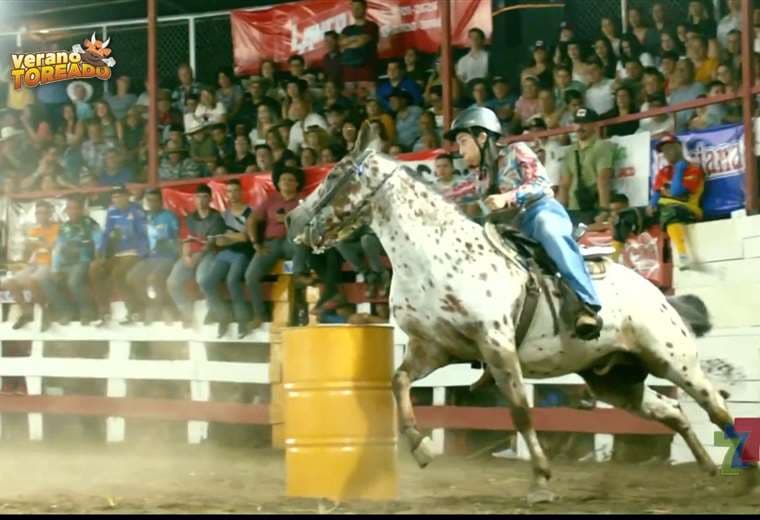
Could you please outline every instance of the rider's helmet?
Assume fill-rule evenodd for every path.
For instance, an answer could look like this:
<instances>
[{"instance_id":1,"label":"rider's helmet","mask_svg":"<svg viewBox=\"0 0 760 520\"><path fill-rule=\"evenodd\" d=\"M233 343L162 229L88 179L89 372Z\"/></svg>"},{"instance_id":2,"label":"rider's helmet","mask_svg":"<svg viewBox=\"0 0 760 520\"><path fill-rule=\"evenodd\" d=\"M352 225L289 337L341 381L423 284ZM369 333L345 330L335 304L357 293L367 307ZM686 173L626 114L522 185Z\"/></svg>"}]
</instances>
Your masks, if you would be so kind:
<instances>
[{"instance_id":1,"label":"rider's helmet","mask_svg":"<svg viewBox=\"0 0 760 520\"><path fill-rule=\"evenodd\" d=\"M444 136L447 140L454 141L459 132L466 131L474 135L473 131L478 130L486 131L490 136L498 138L502 131L501 124L495 112L488 108L478 106L474 106L466 109L459 113L452 122L449 130Z\"/></svg>"}]
</instances>

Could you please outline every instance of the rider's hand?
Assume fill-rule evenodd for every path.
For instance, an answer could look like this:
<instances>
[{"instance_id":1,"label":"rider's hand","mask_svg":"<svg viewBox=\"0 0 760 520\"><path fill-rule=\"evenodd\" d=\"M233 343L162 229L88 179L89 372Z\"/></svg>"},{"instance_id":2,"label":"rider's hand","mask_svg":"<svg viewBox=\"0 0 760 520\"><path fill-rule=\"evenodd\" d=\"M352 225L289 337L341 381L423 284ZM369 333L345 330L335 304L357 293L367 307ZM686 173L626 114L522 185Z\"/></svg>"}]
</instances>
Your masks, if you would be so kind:
<instances>
[{"instance_id":1,"label":"rider's hand","mask_svg":"<svg viewBox=\"0 0 760 520\"><path fill-rule=\"evenodd\" d=\"M484 200L485 204L489 209L493 210L506 209L507 207L514 206L510 201L506 194L497 194L489 196Z\"/></svg>"}]
</instances>

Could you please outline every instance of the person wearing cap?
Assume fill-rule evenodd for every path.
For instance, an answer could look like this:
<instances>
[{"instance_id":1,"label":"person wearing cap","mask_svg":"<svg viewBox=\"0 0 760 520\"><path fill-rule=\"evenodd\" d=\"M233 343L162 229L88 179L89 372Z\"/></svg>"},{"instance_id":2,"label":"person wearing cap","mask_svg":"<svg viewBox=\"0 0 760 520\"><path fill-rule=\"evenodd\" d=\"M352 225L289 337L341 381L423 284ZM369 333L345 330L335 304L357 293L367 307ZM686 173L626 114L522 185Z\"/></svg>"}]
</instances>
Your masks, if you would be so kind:
<instances>
[{"instance_id":1,"label":"person wearing cap","mask_svg":"<svg viewBox=\"0 0 760 520\"><path fill-rule=\"evenodd\" d=\"M411 104L422 105L422 92L417 83L412 79L405 76L405 65L403 60L399 58L392 58L388 61L387 68L387 79L383 80L379 82L376 90L376 98L386 111L390 110L390 96L394 90L404 90L410 94L412 98Z\"/></svg>"},{"instance_id":2,"label":"person wearing cap","mask_svg":"<svg viewBox=\"0 0 760 520\"><path fill-rule=\"evenodd\" d=\"M478 186L486 207L491 210L499 210L509 208L520 208L519 227L522 233L540 243L557 266L559 272L581 301L575 321L575 332L579 338L588 340L598 338L602 327L602 321L598 314L601 309L601 304L579 249L572 235L574 227L566 211L554 198L553 191L544 167L527 144L520 142L511 144L506 148L503 166L499 168L499 156L497 141L501 134L501 125L495 113L487 108L473 107L465 110L457 115L445 137L449 140L457 143L459 151L467 165L477 171L481 180Z\"/></svg>"},{"instance_id":3,"label":"person wearing cap","mask_svg":"<svg viewBox=\"0 0 760 520\"><path fill-rule=\"evenodd\" d=\"M65 325L77 315L82 325L88 325L95 317L89 274L91 262L95 259L96 246L100 243L102 233L99 225L91 217L84 215L84 201L75 195L67 198L66 211L68 219L59 226L59 232L52 251L52 272L50 276L43 279L40 284L55 315L55 320ZM61 291L64 286L68 291Z\"/></svg>"},{"instance_id":4,"label":"person wearing cap","mask_svg":"<svg viewBox=\"0 0 760 520\"><path fill-rule=\"evenodd\" d=\"M164 309L170 310L174 314L173 304L167 291L166 281L179 255L179 222L177 216L172 212L163 208L162 194L160 188L149 188L144 195L147 236L148 240L148 251L147 256L143 258L127 273L126 280L142 314L143 319L146 324L152 323L155 317L159 317ZM150 288L155 296L151 299Z\"/></svg>"},{"instance_id":5,"label":"person wearing cap","mask_svg":"<svg viewBox=\"0 0 760 520\"><path fill-rule=\"evenodd\" d=\"M599 130L596 124L599 118L598 114L589 108L579 108L574 115L574 123L576 127L577 142L568 147L561 169L558 199L574 219L588 225L594 221L603 222L608 218L610 187L613 171L615 144L599 138Z\"/></svg>"},{"instance_id":6,"label":"person wearing cap","mask_svg":"<svg viewBox=\"0 0 760 520\"><path fill-rule=\"evenodd\" d=\"M174 265L167 280L167 289L182 318L184 328L191 328L193 321L193 297L187 290L188 282L195 280L199 285L201 280L212 267L215 254L214 237L222 235L226 232L226 225L220 213L216 210L210 207L212 194L211 188L206 184L198 184L194 194L194 200L196 211L186 216L186 232L181 238L182 242L181 255Z\"/></svg>"},{"instance_id":7,"label":"person wearing cap","mask_svg":"<svg viewBox=\"0 0 760 520\"><path fill-rule=\"evenodd\" d=\"M704 191L705 175L700 165L687 160L684 156L682 142L673 134L667 134L656 144L656 150L663 155L667 164L660 168L654 179L649 207L649 214L659 211L659 222L662 229L666 230L679 259L679 269L683 270L693 268L694 260L687 247L685 224L697 222L702 218L701 198Z\"/></svg>"},{"instance_id":8,"label":"person wearing cap","mask_svg":"<svg viewBox=\"0 0 760 520\"><path fill-rule=\"evenodd\" d=\"M413 97L409 92L402 89L394 89L390 95L390 104L391 110L395 115L396 142L406 150L410 150L416 141L420 136L420 131L418 121L424 111L418 106L413 104Z\"/></svg>"},{"instance_id":9,"label":"person wearing cap","mask_svg":"<svg viewBox=\"0 0 760 520\"><path fill-rule=\"evenodd\" d=\"M486 43L485 33L480 28L471 28L468 32L468 37L470 44L469 52L463 56L456 62L455 71L457 78L465 85L474 79L487 77L489 72L489 53L484 47Z\"/></svg>"},{"instance_id":10,"label":"person wearing cap","mask_svg":"<svg viewBox=\"0 0 760 520\"><path fill-rule=\"evenodd\" d=\"M159 167L159 180L164 181L197 178L202 176L201 168L198 163L187 157L188 150L184 145L180 145L173 141L169 141L165 147L163 155Z\"/></svg>"},{"instance_id":11,"label":"person wearing cap","mask_svg":"<svg viewBox=\"0 0 760 520\"><path fill-rule=\"evenodd\" d=\"M51 263L51 256L59 231L59 224L53 221L53 208L49 202L42 200L36 203L34 209L36 224L25 232L24 249L23 259L26 264L23 269L0 281L0 289L9 291L13 299L21 308L21 315L14 324L12 328L16 330L33 321L33 303L25 303L24 290L29 290L32 294L32 301L45 305L46 301L40 285L50 275Z\"/></svg>"},{"instance_id":12,"label":"person wearing cap","mask_svg":"<svg viewBox=\"0 0 760 520\"><path fill-rule=\"evenodd\" d=\"M551 88L553 84L552 63L546 44L543 40L537 40L531 48L532 56L530 65L524 72L538 78L540 87Z\"/></svg>"},{"instance_id":13,"label":"person wearing cap","mask_svg":"<svg viewBox=\"0 0 760 520\"><path fill-rule=\"evenodd\" d=\"M316 125L327 130L327 122L322 115L313 112L311 103L306 99L294 99L289 109L289 118L294 122L289 130L288 141L288 148L295 153L299 153L299 147L304 143L305 133L310 126Z\"/></svg>"},{"instance_id":14,"label":"person wearing cap","mask_svg":"<svg viewBox=\"0 0 760 520\"><path fill-rule=\"evenodd\" d=\"M574 31L574 27L567 21L562 21L559 26L558 42L569 42L573 40L575 35Z\"/></svg>"},{"instance_id":15,"label":"person wearing cap","mask_svg":"<svg viewBox=\"0 0 760 520\"><path fill-rule=\"evenodd\" d=\"M127 309L127 323L134 321L139 313L139 298L127 284L127 273L143 258L147 256L149 249L145 213L138 204L130 202L129 192L125 186L118 186L112 192L112 205L106 213L104 229L96 248L96 259L89 267L99 313L103 324L110 322L110 305L113 288L124 298Z\"/></svg>"},{"instance_id":16,"label":"person wearing cap","mask_svg":"<svg viewBox=\"0 0 760 520\"><path fill-rule=\"evenodd\" d=\"M514 116L514 107L518 97L510 92L510 85L504 76L497 76L492 77L492 97L487 101L486 106L495 112L502 123L503 127L509 123Z\"/></svg>"}]
</instances>

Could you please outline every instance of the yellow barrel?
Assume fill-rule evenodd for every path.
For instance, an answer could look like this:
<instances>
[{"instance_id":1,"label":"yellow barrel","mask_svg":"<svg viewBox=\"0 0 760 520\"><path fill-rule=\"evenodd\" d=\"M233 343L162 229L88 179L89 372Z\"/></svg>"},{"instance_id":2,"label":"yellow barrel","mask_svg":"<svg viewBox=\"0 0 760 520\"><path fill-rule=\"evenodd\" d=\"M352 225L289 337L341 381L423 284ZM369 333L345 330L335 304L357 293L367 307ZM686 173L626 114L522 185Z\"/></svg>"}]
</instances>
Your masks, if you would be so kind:
<instances>
[{"instance_id":1,"label":"yellow barrel","mask_svg":"<svg viewBox=\"0 0 760 520\"><path fill-rule=\"evenodd\" d=\"M393 370L393 329L389 326L321 325L284 329L282 333L287 496L326 498L334 500L359 499L392 500L398 498L398 477L396 461L397 425L394 399L391 386Z\"/></svg>"}]
</instances>

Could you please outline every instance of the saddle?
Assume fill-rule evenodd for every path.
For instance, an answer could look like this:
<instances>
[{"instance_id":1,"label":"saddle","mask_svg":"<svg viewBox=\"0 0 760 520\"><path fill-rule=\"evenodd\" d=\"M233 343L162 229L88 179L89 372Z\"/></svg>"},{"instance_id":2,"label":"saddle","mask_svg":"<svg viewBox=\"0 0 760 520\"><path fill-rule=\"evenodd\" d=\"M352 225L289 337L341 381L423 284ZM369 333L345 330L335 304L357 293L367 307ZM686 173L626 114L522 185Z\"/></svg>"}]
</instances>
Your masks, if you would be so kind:
<instances>
[{"instance_id":1,"label":"saddle","mask_svg":"<svg viewBox=\"0 0 760 520\"><path fill-rule=\"evenodd\" d=\"M582 304L574 292L559 274L556 264L552 260L539 243L526 236L510 224L496 221L486 221L484 228L486 238L507 260L528 274L527 294L517 322L516 339L518 348L524 339L532 322L538 302L542 294L546 300L552 315L554 334L558 334L560 318L567 326L570 326ZM585 264L593 280L600 280L606 276L608 257L597 252L584 254ZM558 313L554 302L555 297L559 298L561 308Z\"/></svg>"}]
</instances>

